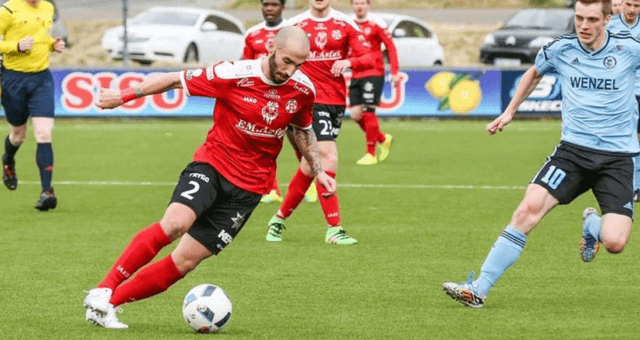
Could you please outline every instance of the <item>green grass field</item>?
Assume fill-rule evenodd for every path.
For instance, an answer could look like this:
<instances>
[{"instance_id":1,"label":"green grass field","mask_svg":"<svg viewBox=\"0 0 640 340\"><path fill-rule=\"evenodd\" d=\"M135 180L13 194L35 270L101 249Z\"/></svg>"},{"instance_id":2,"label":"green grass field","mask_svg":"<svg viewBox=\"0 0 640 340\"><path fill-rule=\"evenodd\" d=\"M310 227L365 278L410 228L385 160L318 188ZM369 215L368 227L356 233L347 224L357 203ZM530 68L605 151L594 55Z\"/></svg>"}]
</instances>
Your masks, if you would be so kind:
<instances>
[{"instance_id":1,"label":"green grass field","mask_svg":"<svg viewBox=\"0 0 640 340\"><path fill-rule=\"evenodd\" d=\"M633 235L625 252L614 256L602 251L592 264L581 263L578 252L583 208L597 203L589 192L570 205L555 208L532 234L519 261L502 277L481 310L466 309L442 293L442 281L464 281L469 270L477 270L522 197L524 187L559 141L560 121L516 121L502 133L491 138L483 131L486 121L382 121L382 129L396 137L392 152L387 162L371 167L357 167L354 162L364 154L364 136L352 121L345 121L339 141L341 160L339 193L345 230L360 241L358 245L343 247L324 244L325 224L319 205L303 202L288 222L282 245L265 242L266 224L278 205L261 203L237 239L217 258L211 258L163 294L124 306L120 319L131 327L125 331L105 330L84 321L83 291L92 288L103 276L136 232L161 218L179 174L210 127L210 121L119 120L115 121L58 120L54 134L55 170L54 184L60 204L56 210L43 214L33 208L40 190L32 135L17 156L20 185L15 193L0 187L0 339L278 339L637 339L640 328L638 269L640 246L637 235ZM234 315L221 334L195 335L181 317L181 301L191 286L212 282L224 288L233 300ZM279 180L284 186L297 166L289 145L285 145L279 163Z\"/></svg>"}]
</instances>

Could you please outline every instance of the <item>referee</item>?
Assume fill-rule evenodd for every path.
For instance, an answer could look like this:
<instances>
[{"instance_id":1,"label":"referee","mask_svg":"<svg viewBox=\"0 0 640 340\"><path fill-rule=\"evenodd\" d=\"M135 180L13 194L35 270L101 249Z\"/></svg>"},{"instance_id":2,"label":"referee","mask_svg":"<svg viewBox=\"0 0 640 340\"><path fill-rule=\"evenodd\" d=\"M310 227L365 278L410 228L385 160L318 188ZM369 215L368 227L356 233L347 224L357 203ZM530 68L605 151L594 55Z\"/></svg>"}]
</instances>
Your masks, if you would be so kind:
<instances>
[{"instance_id":1,"label":"referee","mask_svg":"<svg viewBox=\"0 0 640 340\"><path fill-rule=\"evenodd\" d=\"M54 88L52 75L49 69L49 54L53 51L60 53L65 49L65 43L60 39L51 38L50 31L53 21L54 7L51 3L41 0L10 0L0 7L0 34L5 38L0 43L0 51L4 60L1 72L1 101L11 131L4 141L4 153L2 157L3 169L3 181L8 190L16 190L18 182L15 167L15 155L25 138L28 118L31 117L35 139L37 143L36 160L40 172L42 191L35 208L44 211L55 208L58 203L51 185L54 160L52 146L52 131L54 124Z\"/></svg>"}]
</instances>

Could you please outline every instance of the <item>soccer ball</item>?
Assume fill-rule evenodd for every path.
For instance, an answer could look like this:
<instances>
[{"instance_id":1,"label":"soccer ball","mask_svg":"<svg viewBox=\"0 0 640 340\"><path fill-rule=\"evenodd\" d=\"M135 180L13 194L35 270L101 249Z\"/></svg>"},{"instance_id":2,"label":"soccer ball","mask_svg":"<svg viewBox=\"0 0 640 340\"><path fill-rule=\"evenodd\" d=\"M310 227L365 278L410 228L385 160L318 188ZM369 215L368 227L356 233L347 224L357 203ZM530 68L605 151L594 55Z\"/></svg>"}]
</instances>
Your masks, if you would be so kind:
<instances>
[{"instance_id":1,"label":"soccer ball","mask_svg":"<svg viewBox=\"0 0 640 340\"><path fill-rule=\"evenodd\" d=\"M218 286L211 284L201 284L191 289L187 294L183 302L183 316L187 323L196 331L202 333L211 333L216 332L223 328L230 320L232 312L232 304L227 294Z\"/></svg>"}]
</instances>

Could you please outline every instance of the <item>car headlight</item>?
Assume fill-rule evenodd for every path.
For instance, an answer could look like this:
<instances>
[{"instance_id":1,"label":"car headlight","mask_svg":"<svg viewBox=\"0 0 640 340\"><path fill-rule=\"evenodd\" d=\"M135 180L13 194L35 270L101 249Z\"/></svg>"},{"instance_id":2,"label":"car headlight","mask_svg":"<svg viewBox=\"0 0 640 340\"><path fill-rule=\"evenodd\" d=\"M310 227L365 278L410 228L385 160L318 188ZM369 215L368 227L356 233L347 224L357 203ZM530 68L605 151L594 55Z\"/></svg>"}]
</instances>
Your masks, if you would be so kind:
<instances>
[{"instance_id":1,"label":"car headlight","mask_svg":"<svg viewBox=\"0 0 640 340\"><path fill-rule=\"evenodd\" d=\"M489 34L484 38L483 45L494 45L495 43L495 39L493 35L494 34Z\"/></svg>"},{"instance_id":2,"label":"car headlight","mask_svg":"<svg viewBox=\"0 0 640 340\"><path fill-rule=\"evenodd\" d=\"M554 38L548 37L538 37L530 42L528 45L529 47L538 48L542 47L546 45L550 42L554 40Z\"/></svg>"}]
</instances>

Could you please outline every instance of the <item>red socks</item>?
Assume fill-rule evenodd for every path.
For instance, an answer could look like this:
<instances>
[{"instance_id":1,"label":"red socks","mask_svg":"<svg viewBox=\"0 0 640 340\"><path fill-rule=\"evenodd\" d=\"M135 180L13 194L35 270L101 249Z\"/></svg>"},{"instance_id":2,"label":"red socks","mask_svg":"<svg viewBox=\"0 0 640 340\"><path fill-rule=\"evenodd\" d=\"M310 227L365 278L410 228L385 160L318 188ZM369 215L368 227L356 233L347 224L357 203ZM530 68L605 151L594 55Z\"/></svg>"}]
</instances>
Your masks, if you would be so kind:
<instances>
[{"instance_id":1,"label":"red socks","mask_svg":"<svg viewBox=\"0 0 640 340\"><path fill-rule=\"evenodd\" d=\"M163 259L141 270L135 277L116 288L109 302L116 306L125 303L144 299L160 293L164 291L173 284L185 276L179 271L170 255Z\"/></svg>"},{"instance_id":2,"label":"red socks","mask_svg":"<svg viewBox=\"0 0 640 340\"><path fill-rule=\"evenodd\" d=\"M337 193L332 196L328 198L323 197L323 194L327 192L325 188L319 183L316 183L316 187L318 192L318 198L323 211L327 222L330 227L336 227L341 225L340 211L339 207L339 203ZM334 172L325 170L326 173L331 177L335 179L337 174Z\"/></svg>"},{"instance_id":3,"label":"red socks","mask_svg":"<svg viewBox=\"0 0 640 340\"><path fill-rule=\"evenodd\" d=\"M378 119L374 112L364 112L361 120L358 122L365 132L367 144L367 152L375 156L375 149L376 143L381 143L385 141L385 135L380 131Z\"/></svg>"},{"instance_id":4,"label":"red socks","mask_svg":"<svg viewBox=\"0 0 640 340\"><path fill-rule=\"evenodd\" d=\"M306 176L299 168L296 173L293 177L290 183L288 188L287 193L281 206L276 215L278 217L284 219L290 216L295 209L300 203L303 199L306 191L312 183L314 178Z\"/></svg>"},{"instance_id":5,"label":"red socks","mask_svg":"<svg viewBox=\"0 0 640 340\"><path fill-rule=\"evenodd\" d=\"M155 223L139 232L125 249L102 282L97 286L100 288L109 288L113 290L121 283L132 275L137 270L151 261L163 247L173 242L164 232L159 223Z\"/></svg>"}]
</instances>

